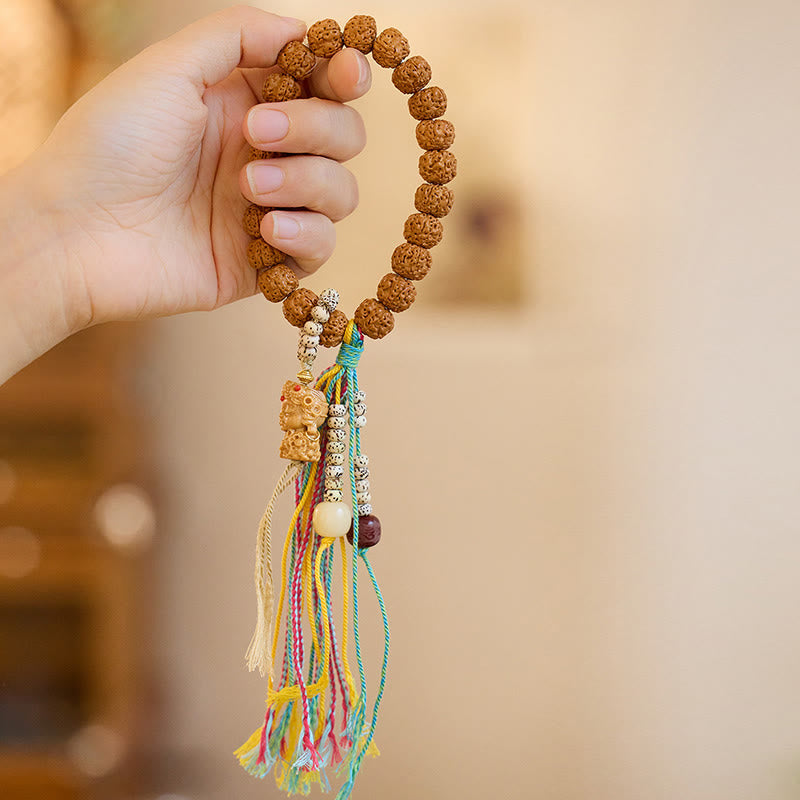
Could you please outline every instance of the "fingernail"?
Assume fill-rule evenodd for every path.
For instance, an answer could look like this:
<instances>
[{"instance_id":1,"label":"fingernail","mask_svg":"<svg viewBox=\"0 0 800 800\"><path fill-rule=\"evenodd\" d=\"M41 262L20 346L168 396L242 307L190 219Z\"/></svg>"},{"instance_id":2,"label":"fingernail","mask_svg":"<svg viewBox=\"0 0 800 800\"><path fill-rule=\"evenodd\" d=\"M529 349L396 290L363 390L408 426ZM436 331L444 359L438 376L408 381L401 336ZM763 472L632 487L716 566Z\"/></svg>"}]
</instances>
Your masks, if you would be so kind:
<instances>
[{"instance_id":1,"label":"fingernail","mask_svg":"<svg viewBox=\"0 0 800 800\"><path fill-rule=\"evenodd\" d=\"M279 167L267 164L253 163L248 165L247 174L248 180L253 194L262 194L269 193L276 190L283 184L284 178L283 170Z\"/></svg>"},{"instance_id":2,"label":"fingernail","mask_svg":"<svg viewBox=\"0 0 800 800\"><path fill-rule=\"evenodd\" d=\"M273 213L273 234L276 238L283 239L295 239L300 233L300 225L294 217L290 215L279 213Z\"/></svg>"},{"instance_id":3,"label":"fingernail","mask_svg":"<svg viewBox=\"0 0 800 800\"><path fill-rule=\"evenodd\" d=\"M282 111L273 109L255 108L248 116L248 126L251 137L255 143L264 145L280 141L287 135L289 128L289 117Z\"/></svg>"},{"instance_id":4,"label":"fingernail","mask_svg":"<svg viewBox=\"0 0 800 800\"><path fill-rule=\"evenodd\" d=\"M358 85L361 86L365 85L370 79L370 68L366 58L362 55L359 54L358 63Z\"/></svg>"}]
</instances>

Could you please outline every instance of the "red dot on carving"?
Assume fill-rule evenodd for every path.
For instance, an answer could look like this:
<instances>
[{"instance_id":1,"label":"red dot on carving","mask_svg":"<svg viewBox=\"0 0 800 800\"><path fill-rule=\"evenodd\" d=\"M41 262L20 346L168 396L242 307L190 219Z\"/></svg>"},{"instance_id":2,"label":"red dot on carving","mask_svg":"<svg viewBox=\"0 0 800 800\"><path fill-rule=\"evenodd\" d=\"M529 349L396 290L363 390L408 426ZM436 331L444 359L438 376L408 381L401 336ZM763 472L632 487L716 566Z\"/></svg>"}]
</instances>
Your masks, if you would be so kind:
<instances>
[{"instance_id":1,"label":"red dot on carving","mask_svg":"<svg viewBox=\"0 0 800 800\"><path fill-rule=\"evenodd\" d=\"M301 390L301 386L299 385L295 385L294 387L294 391L298 392Z\"/></svg>"},{"instance_id":2,"label":"red dot on carving","mask_svg":"<svg viewBox=\"0 0 800 800\"><path fill-rule=\"evenodd\" d=\"M283 395L281 395L280 400L282 402L286 401L285 400L285 396Z\"/></svg>"}]
</instances>

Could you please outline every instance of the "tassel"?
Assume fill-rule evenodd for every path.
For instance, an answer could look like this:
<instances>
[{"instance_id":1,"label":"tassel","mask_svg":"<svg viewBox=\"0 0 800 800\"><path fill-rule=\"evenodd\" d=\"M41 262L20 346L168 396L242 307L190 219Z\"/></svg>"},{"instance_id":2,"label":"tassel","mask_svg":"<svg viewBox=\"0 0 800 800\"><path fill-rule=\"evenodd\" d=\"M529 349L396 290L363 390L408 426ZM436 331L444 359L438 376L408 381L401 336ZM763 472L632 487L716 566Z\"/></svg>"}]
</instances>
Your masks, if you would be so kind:
<instances>
[{"instance_id":1,"label":"tassel","mask_svg":"<svg viewBox=\"0 0 800 800\"><path fill-rule=\"evenodd\" d=\"M357 367L363 350L363 337L351 320L335 363L318 378L313 389L291 381L285 383L281 419L286 434L281 452L293 459L278 481L259 527L256 555L257 626L247 652L247 664L267 677L267 707L263 725L235 752L239 761L250 774L263 778L272 771L278 786L289 794L308 794L315 783L328 792L331 787L327 771L331 767L344 778L335 800L348 800L365 757L379 755L373 738L385 685L389 650L388 614L366 550L380 539L380 522L372 515L368 461L361 449L361 431L366 421L366 400L358 385ZM384 629L384 649L379 685L368 717L367 680L360 639L358 582L360 563L365 566L381 612ZM281 555L281 585L274 625L270 556L272 516L277 498L293 482L296 501ZM336 634L334 576L337 560L341 567L341 639ZM284 634L282 667L276 684L273 671L281 630ZM348 658L351 628L357 668L354 677ZM321 417L321 435L310 421ZM345 538L354 547L349 557Z\"/></svg>"}]
</instances>

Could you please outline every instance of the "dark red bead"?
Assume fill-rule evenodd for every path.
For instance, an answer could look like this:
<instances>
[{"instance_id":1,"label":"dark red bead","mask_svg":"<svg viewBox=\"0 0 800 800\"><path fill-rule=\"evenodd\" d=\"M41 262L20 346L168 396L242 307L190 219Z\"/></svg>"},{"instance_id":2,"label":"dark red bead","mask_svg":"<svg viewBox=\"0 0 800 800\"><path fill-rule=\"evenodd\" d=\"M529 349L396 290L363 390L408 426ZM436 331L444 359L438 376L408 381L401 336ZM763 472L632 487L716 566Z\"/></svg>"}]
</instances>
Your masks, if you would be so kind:
<instances>
[{"instance_id":1,"label":"dark red bead","mask_svg":"<svg viewBox=\"0 0 800 800\"><path fill-rule=\"evenodd\" d=\"M359 530L358 545L360 549L368 548L378 544L381 538L381 524L379 519L374 515L359 516ZM351 522L350 529L347 534L348 541L352 545L354 540L353 533L353 526Z\"/></svg>"}]
</instances>

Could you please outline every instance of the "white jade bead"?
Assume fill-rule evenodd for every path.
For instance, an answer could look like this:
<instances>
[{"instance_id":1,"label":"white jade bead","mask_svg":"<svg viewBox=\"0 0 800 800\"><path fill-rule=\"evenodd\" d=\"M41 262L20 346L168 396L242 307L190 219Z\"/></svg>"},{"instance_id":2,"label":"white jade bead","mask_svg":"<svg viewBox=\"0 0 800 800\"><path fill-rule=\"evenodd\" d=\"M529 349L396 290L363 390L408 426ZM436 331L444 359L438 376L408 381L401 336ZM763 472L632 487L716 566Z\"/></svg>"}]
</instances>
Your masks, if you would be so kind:
<instances>
[{"instance_id":1,"label":"white jade bead","mask_svg":"<svg viewBox=\"0 0 800 800\"><path fill-rule=\"evenodd\" d=\"M328 311L333 312L337 307L339 300L339 292L332 288L326 288L320 293L319 297L318 304L326 308Z\"/></svg>"},{"instance_id":2,"label":"white jade bead","mask_svg":"<svg viewBox=\"0 0 800 800\"><path fill-rule=\"evenodd\" d=\"M303 330L306 334L314 336L319 336L322 332L323 328L323 324L319 322L312 319L306 322L303 327Z\"/></svg>"},{"instance_id":3,"label":"white jade bead","mask_svg":"<svg viewBox=\"0 0 800 800\"><path fill-rule=\"evenodd\" d=\"M373 509L371 503L366 503L358 505L358 514L361 518L361 516L367 516L372 514Z\"/></svg>"},{"instance_id":4,"label":"white jade bead","mask_svg":"<svg viewBox=\"0 0 800 800\"><path fill-rule=\"evenodd\" d=\"M330 477L326 477L324 483L324 488L327 490L342 490L343 484L341 478Z\"/></svg>"},{"instance_id":5,"label":"white jade bead","mask_svg":"<svg viewBox=\"0 0 800 800\"><path fill-rule=\"evenodd\" d=\"M344 468L341 466L331 464L331 465L326 466L325 471L326 477L332 478L336 478L341 479L344 473Z\"/></svg>"},{"instance_id":6,"label":"white jade bead","mask_svg":"<svg viewBox=\"0 0 800 800\"><path fill-rule=\"evenodd\" d=\"M341 501L335 502L324 501L315 507L312 518L315 532L321 537L341 537L346 535L350 527L352 519L352 513L350 507Z\"/></svg>"},{"instance_id":7,"label":"white jade bead","mask_svg":"<svg viewBox=\"0 0 800 800\"><path fill-rule=\"evenodd\" d=\"M333 503L337 502L341 502L343 497L343 492L339 489L326 489L324 493L324 501Z\"/></svg>"},{"instance_id":8,"label":"white jade bead","mask_svg":"<svg viewBox=\"0 0 800 800\"><path fill-rule=\"evenodd\" d=\"M345 457L343 453L327 453L326 458L327 462L332 465L340 466L344 466Z\"/></svg>"},{"instance_id":9,"label":"white jade bead","mask_svg":"<svg viewBox=\"0 0 800 800\"><path fill-rule=\"evenodd\" d=\"M319 343L319 335L312 335L307 333L303 333L300 337L300 344L304 347L316 347Z\"/></svg>"},{"instance_id":10,"label":"white jade bead","mask_svg":"<svg viewBox=\"0 0 800 800\"><path fill-rule=\"evenodd\" d=\"M361 415L355 417L354 422L355 426L358 428L364 427L367 423L367 419L366 416Z\"/></svg>"},{"instance_id":11,"label":"white jade bead","mask_svg":"<svg viewBox=\"0 0 800 800\"><path fill-rule=\"evenodd\" d=\"M355 457L354 466L357 468L367 468L369 465L369 459L367 455L363 453Z\"/></svg>"},{"instance_id":12,"label":"white jade bead","mask_svg":"<svg viewBox=\"0 0 800 800\"><path fill-rule=\"evenodd\" d=\"M365 479L359 479L355 481L355 487L357 492L369 492L369 481Z\"/></svg>"},{"instance_id":13,"label":"white jade bead","mask_svg":"<svg viewBox=\"0 0 800 800\"><path fill-rule=\"evenodd\" d=\"M356 403L354 406L354 411L356 416L362 416L366 414L367 408L366 404L362 402L363 403Z\"/></svg>"},{"instance_id":14,"label":"white jade bead","mask_svg":"<svg viewBox=\"0 0 800 800\"><path fill-rule=\"evenodd\" d=\"M344 429L347 424L345 417L337 416L332 416L328 418L328 427L331 429Z\"/></svg>"},{"instance_id":15,"label":"white jade bead","mask_svg":"<svg viewBox=\"0 0 800 800\"><path fill-rule=\"evenodd\" d=\"M328 437L329 441L334 442L339 442L344 443L347 437L347 431L340 429L332 428L328 427Z\"/></svg>"},{"instance_id":16,"label":"white jade bead","mask_svg":"<svg viewBox=\"0 0 800 800\"><path fill-rule=\"evenodd\" d=\"M321 305L317 305L312 308L311 313L312 321L317 324L323 325L330 319L330 311L325 307Z\"/></svg>"},{"instance_id":17,"label":"white jade bead","mask_svg":"<svg viewBox=\"0 0 800 800\"><path fill-rule=\"evenodd\" d=\"M371 502L371 494L368 492L357 492L356 499L358 505L367 504Z\"/></svg>"},{"instance_id":18,"label":"white jade bead","mask_svg":"<svg viewBox=\"0 0 800 800\"><path fill-rule=\"evenodd\" d=\"M346 406L343 404L339 404L333 403L329 405L329 415L339 417L344 417L346 414Z\"/></svg>"},{"instance_id":19,"label":"white jade bead","mask_svg":"<svg viewBox=\"0 0 800 800\"><path fill-rule=\"evenodd\" d=\"M331 441L330 438L327 447L328 453L337 454L344 454L346 450L346 446L344 442L336 441Z\"/></svg>"}]
</instances>

